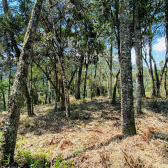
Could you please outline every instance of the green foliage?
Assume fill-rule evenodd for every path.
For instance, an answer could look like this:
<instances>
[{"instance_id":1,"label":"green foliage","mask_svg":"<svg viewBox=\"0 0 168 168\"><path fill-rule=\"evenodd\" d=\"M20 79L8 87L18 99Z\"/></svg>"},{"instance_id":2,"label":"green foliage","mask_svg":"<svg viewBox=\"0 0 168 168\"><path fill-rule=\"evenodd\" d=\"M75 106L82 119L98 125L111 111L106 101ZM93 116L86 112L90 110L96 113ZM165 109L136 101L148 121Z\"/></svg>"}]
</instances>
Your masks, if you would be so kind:
<instances>
[{"instance_id":1,"label":"green foliage","mask_svg":"<svg viewBox=\"0 0 168 168\"><path fill-rule=\"evenodd\" d=\"M59 160L56 160L54 164L54 168L74 168L74 166L72 166L73 162L70 162L68 163L64 161L57 159Z\"/></svg>"},{"instance_id":2,"label":"green foliage","mask_svg":"<svg viewBox=\"0 0 168 168\"><path fill-rule=\"evenodd\" d=\"M49 163L48 163L46 158L46 154L42 153L37 156L38 155L34 156L32 155L30 151L18 151L16 155L17 157L17 162L20 168L21 167L25 167L36 168L45 167L43 168L47 167L45 168L49 167Z\"/></svg>"}]
</instances>

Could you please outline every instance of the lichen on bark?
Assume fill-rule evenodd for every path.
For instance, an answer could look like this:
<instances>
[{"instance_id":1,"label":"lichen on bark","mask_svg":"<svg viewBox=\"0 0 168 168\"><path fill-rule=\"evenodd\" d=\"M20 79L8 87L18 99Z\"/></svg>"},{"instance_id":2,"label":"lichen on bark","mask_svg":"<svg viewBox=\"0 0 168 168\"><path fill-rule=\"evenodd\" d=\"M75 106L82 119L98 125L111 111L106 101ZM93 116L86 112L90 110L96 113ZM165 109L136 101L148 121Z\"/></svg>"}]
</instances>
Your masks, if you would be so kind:
<instances>
[{"instance_id":1,"label":"lichen on bark","mask_svg":"<svg viewBox=\"0 0 168 168\"><path fill-rule=\"evenodd\" d=\"M42 4L42 0L35 0L34 7L32 11L31 16L27 30L28 33L25 34L24 42L21 53L19 59L18 69L16 73L14 82L8 108L8 116L5 123L2 136L0 154L0 161L2 162L6 160L9 160L9 164L12 164L14 160L14 153L16 142L17 132L19 124L19 120L20 112L24 99L23 97L25 90L24 84L25 85L28 72L28 67L30 63L31 59L31 55L30 57L32 43L34 39L35 34L38 22L38 20Z\"/></svg>"},{"instance_id":2,"label":"lichen on bark","mask_svg":"<svg viewBox=\"0 0 168 168\"><path fill-rule=\"evenodd\" d=\"M134 118L133 99L133 92L132 75L132 71L131 54L130 35L130 7L129 0L121 0L120 3L120 48L121 54L120 52L119 60L121 75L121 110L122 124L122 128L123 134L131 135L136 134L135 123Z\"/></svg>"}]
</instances>

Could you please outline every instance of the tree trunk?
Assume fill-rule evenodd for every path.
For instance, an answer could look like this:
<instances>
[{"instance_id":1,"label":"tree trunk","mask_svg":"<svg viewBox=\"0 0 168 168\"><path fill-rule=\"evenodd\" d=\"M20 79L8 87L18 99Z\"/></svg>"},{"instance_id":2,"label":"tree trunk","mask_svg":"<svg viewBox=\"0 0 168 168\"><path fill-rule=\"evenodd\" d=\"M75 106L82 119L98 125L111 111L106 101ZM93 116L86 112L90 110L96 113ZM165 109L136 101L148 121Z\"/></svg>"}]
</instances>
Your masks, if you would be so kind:
<instances>
[{"instance_id":1,"label":"tree trunk","mask_svg":"<svg viewBox=\"0 0 168 168\"><path fill-rule=\"evenodd\" d=\"M32 110L31 104L31 100L28 89L27 84L25 84L25 92L24 97L25 95L27 105L27 109L28 115L29 117L33 115Z\"/></svg>"},{"instance_id":2,"label":"tree trunk","mask_svg":"<svg viewBox=\"0 0 168 168\"><path fill-rule=\"evenodd\" d=\"M120 67L121 75L121 106L122 126L122 131L124 135L132 135L136 134L135 122L134 118L133 101L133 92L132 75L132 71L131 54L130 35L130 9L129 0L121 0L120 3L120 44L120 53L121 51L119 58Z\"/></svg>"},{"instance_id":3,"label":"tree trunk","mask_svg":"<svg viewBox=\"0 0 168 168\"><path fill-rule=\"evenodd\" d=\"M57 62L55 57L54 62L54 66L55 80L55 86L58 87L58 82L57 73L57 69L56 64ZM58 94L55 88L55 111L57 111L57 106L58 98Z\"/></svg>"},{"instance_id":4,"label":"tree trunk","mask_svg":"<svg viewBox=\"0 0 168 168\"><path fill-rule=\"evenodd\" d=\"M154 65L154 69L156 81L157 94L155 95L158 97L160 97L160 84L162 83L160 83L157 71L157 67L155 59L154 60L152 53L151 55Z\"/></svg>"},{"instance_id":5,"label":"tree trunk","mask_svg":"<svg viewBox=\"0 0 168 168\"><path fill-rule=\"evenodd\" d=\"M100 64L100 96L102 96L102 81L101 74L102 76L101 66L101 62Z\"/></svg>"},{"instance_id":6,"label":"tree trunk","mask_svg":"<svg viewBox=\"0 0 168 168\"><path fill-rule=\"evenodd\" d=\"M151 84L152 92L152 97L155 96L156 96L155 85L154 78L153 77L153 73L152 60L152 40L153 39L149 38L149 57L150 71Z\"/></svg>"},{"instance_id":7,"label":"tree trunk","mask_svg":"<svg viewBox=\"0 0 168 168\"><path fill-rule=\"evenodd\" d=\"M166 83L167 79L167 66L166 64L165 72L165 76L164 85L165 92L166 98L168 94L167 89L167 81Z\"/></svg>"},{"instance_id":8,"label":"tree trunk","mask_svg":"<svg viewBox=\"0 0 168 168\"><path fill-rule=\"evenodd\" d=\"M49 105L51 102L51 84L49 79L48 92L49 93L48 97ZM49 74L49 78L51 78L51 74Z\"/></svg>"},{"instance_id":9,"label":"tree trunk","mask_svg":"<svg viewBox=\"0 0 168 168\"><path fill-rule=\"evenodd\" d=\"M6 111L6 105L5 94L4 90L2 90L3 100L3 110Z\"/></svg>"},{"instance_id":10,"label":"tree trunk","mask_svg":"<svg viewBox=\"0 0 168 168\"><path fill-rule=\"evenodd\" d=\"M32 69L33 67L33 61L31 62L30 73L31 73L30 80L30 92L31 106L31 115L35 114L34 113L33 99L33 89L32 85L33 79L32 75L33 75Z\"/></svg>"},{"instance_id":11,"label":"tree trunk","mask_svg":"<svg viewBox=\"0 0 168 168\"><path fill-rule=\"evenodd\" d=\"M98 96L97 95L97 61L95 64L95 69L94 82L94 89L93 87L94 97Z\"/></svg>"},{"instance_id":12,"label":"tree trunk","mask_svg":"<svg viewBox=\"0 0 168 168\"><path fill-rule=\"evenodd\" d=\"M111 100L112 96L112 55L113 49L112 42L111 40L111 45L110 58L110 66L109 64L110 72L110 78L109 91L109 97Z\"/></svg>"},{"instance_id":13,"label":"tree trunk","mask_svg":"<svg viewBox=\"0 0 168 168\"><path fill-rule=\"evenodd\" d=\"M8 93L8 101L10 97L11 87L11 59L9 55L9 80Z\"/></svg>"},{"instance_id":14,"label":"tree trunk","mask_svg":"<svg viewBox=\"0 0 168 168\"><path fill-rule=\"evenodd\" d=\"M116 92L117 86L118 78L120 71L119 69L117 73L118 74L116 74L114 82L113 90L112 94L113 92L112 97L112 104L115 104L116 102Z\"/></svg>"},{"instance_id":15,"label":"tree trunk","mask_svg":"<svg viewBox=\"0 0 168 168\"><path fill-rule=\"evenodd\" d=\"M138 0L134 0L134 27L135 43L135 47L136 63L136 101L135 112L136 110L137 114L141 114L142 113L141 109L142 99L142 85L141 80L142 76L141 71L142 73L141 68L141 58L142 60L140 53L140 51L141 47L140 49L141 44L140 39L140 34L139 17L138 18L139 10L139 5Z\"/></svg>"},{"instance_id":16,"label":"tree trunk","mask_svg":"<svg viewBox=\"0 0 168 168\"><path fill-rule=\"evenodd\" d=\"M2 87L2 91L3 103L3 110L6 111L6 103L5 96L5 92ZM1 70L0 79L2 82L3 78L3 70Z\"/></svg>"},{"instance_id":17,"label":"tree trunk","mask_svg":"<svg viewBox=\"0 0 168 168\"><path fill-rule=\"evenodd\" d=\"M24 101L23 96L25 92L24 85L26 84L26 80L28 72L28 67L30 63L31 57L31 49L32 43L34 40L36 30L39 18L39 16L42 4L42 0L35 0L35 2L34 6L32 10L31 17L28 26L27 31L25 35L22 50L19 61L18 67L15 78L9 102L8 112L8 116L4 126L1 143L1 158L0 156L1 161L8 160L9 158L9 164L13 163L14 159L14 153L16 142L17 132L19 123L20 111Z\"/></svg>"},{"instance_id":18,"label":"tree trunk","mask_svg":"<svg viewBox=\"0 0 168 168\"><path fill-rule=\"evenodd\" d=\"M85 68L86 66L85 72L84 85L83 97L85 100L86 94L86 90L87 82L87 78L88 66L88 62L87 64L85 59Z\"/></svg>"},{"instance_id":19,"label":"tree trunk","mask_svg":"<svg viewBox=\"0 0 168 168\"><path fill-rule=\"evenodd\" d=\"M84 56L82 53L80 60L80 65L79 69L78 74L77 87L76 85L77 89L76 94L76 99L80 99L80 93L81 79L82 72L84 57Z\"/></svg>"},{"instance_id":20,"label":"tree trunk","mask_svg":"<svg viewBox=\"0 0 168 168\"><path fill-rule=\"evenodd\" d=\"M146 97L145 92L144 82L143 73L143 62L142 49L142 37L139 39L141 39L140 42L140 54L141 58L140 62L141 70L142 78L141 76L141 81L142 93L142 97Z\"/></svg>"},{"instance_id":21,"label":"tree trunk","mask_svg":"<svg viewBox=\"0 0 168 168\"><path fill-rule=\"evenodd\" d=\"M48 100L47 102L48 98L48 79L46 79L46 87L45 100L45 104L47 104Z\"/></svg>"},{"instance_id":22,"label":"tree trunk","mask_svg":"<svg viewBox=\"0 0 168 168\"><path fill-rule=\"evenodd\" d=\"M165 15L166 29L166 57L165 59L167 62L168 58L168 0L165 0ZM168 94L166 84L167 70L167 65L166 63L165 76L165 84L166 96L166 98Z\"/></svg>"},{"instance_id":23,"label":"tree trunk","mask_svg":"<svg viewBox=\"0 0 168 168\"><path fill-rule=\"evenodd\" d=\"M68 117L69 119L70 115L70 106L69 95L69 91L66 78L65 71L65 65L64 61L63 56L58 56L60 57L59 60L61 66L62 76L64 90L65 100L65 109L66 117Z\"/></svg>"}]
</instances>

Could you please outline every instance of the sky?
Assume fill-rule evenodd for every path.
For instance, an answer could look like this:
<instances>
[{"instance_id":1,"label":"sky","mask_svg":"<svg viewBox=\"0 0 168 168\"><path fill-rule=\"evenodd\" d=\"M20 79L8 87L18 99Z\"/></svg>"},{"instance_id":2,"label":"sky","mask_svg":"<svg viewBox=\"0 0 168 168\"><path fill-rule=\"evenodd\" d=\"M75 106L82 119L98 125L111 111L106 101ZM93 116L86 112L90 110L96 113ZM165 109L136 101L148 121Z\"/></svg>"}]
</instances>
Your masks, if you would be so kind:
<instances>
[{"instance_id":1,"label":"sky","mask_svg":"<svg viewBox=\"0 0 168 168\"><path fill-rule=\"evenodd\" d=\"M154 45L153 43L153 48L152 46L153 52L152 50L154 58L157 64L159 64L160 61L165 59L166 49L165 37L161 37L156 39ZM135 51L133 48L131 51L132 60L132 64L135 64L136 63L135 56ZM147 48L148 51L148 46L146 46ZM144 62L144 66L146 66L145 64ZM149 53L146 54L149 55Z\"/></svg>"}]
</instances>

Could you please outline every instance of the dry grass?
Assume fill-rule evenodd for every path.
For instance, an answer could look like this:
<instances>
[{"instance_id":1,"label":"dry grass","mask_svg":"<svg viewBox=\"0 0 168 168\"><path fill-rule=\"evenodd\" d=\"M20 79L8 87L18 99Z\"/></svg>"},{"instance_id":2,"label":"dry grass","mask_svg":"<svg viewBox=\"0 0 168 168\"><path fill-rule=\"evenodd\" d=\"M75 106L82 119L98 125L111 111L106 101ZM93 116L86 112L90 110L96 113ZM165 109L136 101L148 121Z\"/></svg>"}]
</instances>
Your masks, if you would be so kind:
<instances>
[{"instance_id":1,"label":"dry grass","mask_svg":"<svg viewBox=\"0 0 168 168\"><path fill-rule=\"evenodd\" d=\"M146 106L143 107L144 114L140 116L136 116L136 121L137 135L130 137L126 137L121 134L120 111L120 104L114 105L109 104L109 99L103 98L98 98L92 101L87 100L83 103L82 101L77 101L71 97L72 113L78 113L78 118L72 120L64 118L63 112L54 112L54 105L35 106L35 110L36 116L28 118L25 110L22 111L20 121L20 125L17 139L16 152L30 150L31 154L35 156L39 155L40 153L44 153L47 160L52 164L54 160L62 158L66 162L70 162L74 167L87 168L115 168L159 168L168 168L168 119L165 115L153 112L153 110ZM1 124L3 124L3 117L7 114L3 112L0 116L1 120Z\"/></svg>"}]
</instances>

